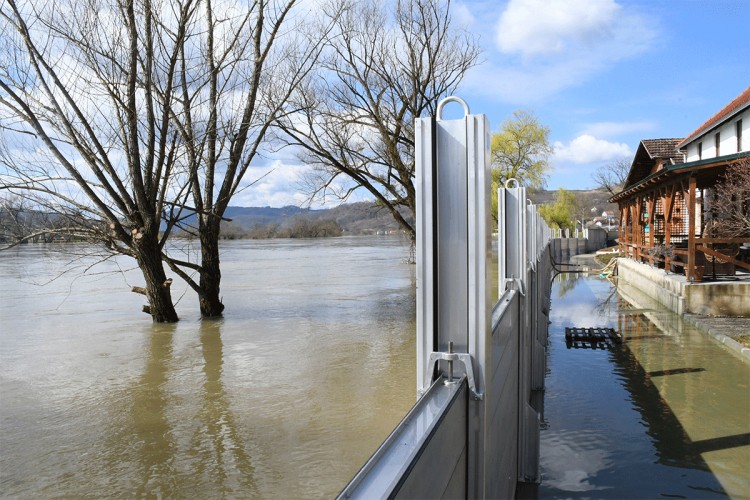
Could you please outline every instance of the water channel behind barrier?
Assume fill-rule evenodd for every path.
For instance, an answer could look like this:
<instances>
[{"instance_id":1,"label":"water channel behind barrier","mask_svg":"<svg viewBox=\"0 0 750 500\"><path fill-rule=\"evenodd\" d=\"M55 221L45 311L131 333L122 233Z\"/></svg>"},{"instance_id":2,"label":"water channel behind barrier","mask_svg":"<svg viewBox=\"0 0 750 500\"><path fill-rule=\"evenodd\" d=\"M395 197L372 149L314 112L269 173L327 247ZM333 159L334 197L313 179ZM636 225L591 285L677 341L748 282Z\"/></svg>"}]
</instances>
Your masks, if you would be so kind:
<instances>
[{"instance_id":1,"label":"water channel behind barrier","mask_svg":"<svg viewBox=\"0 0 750 500\"><path fill-rule=\"evenodd\" d=\"M627 302L607 280L577 275L560 275L553 285L549 356L541 446L542 480L538 490L539 498L565 497L571 498L750 498L750 365L718 342L672 313L640 301L638 292L630 289ZM564 336L566 326L616 328L623 336L624 342L604 350L567 349Z\"/></svg>"}]
</instances>

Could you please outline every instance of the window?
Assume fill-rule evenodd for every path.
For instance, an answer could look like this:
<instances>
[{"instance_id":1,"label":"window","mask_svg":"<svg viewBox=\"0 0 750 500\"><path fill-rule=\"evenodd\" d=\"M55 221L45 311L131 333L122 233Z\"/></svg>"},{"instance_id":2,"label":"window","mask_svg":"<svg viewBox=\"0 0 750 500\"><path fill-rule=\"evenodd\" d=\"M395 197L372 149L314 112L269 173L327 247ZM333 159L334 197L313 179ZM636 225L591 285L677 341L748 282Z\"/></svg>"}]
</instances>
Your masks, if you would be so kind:
<instances>
[{"instance_id":1,"label":"window","mask_svg":"<svg viewBox=\"0 0 750 500\"><path fill-rule=\"evenodd\" d=\"M741 152L742 150L742 121L741 119L736 122L736 132L737 148L737 152Z\"/></svg>"},{"instance_id":2,"label":"window","mask_svg":"<svg viewBox=\"0 0 750 500\"><path fill-rule=\"evenodd\" d=\"M720 133L716 133L715 136L715 156L720 156Z\"/></svg>"},{"instance_id":3,"label":"window","mask_svg":"<svg viewBox=\"0 0 750 500\"><path fill-rule=\"evenodd\" d=\"M702 142L699 142L697 148L698 146L698 160L701 160L702 158Z\"/></svg>"}]
</instances>

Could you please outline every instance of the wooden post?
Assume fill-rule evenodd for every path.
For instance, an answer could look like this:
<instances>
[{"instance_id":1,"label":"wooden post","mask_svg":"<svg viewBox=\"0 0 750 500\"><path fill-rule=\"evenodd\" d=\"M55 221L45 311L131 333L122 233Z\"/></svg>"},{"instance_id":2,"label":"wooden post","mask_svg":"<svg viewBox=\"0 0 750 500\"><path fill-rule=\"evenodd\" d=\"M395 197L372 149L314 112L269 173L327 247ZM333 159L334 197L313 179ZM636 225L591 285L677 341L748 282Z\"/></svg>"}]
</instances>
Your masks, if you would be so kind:
<instances>
[{"instance_id":1,"label":"wooden post","mask_svg":"<svg viewBox=\"0 0 750 500\"><path fill-rule=\"evenodd\" d=\"M635 232L634 237L634 244L635 260L639 262L641 261L641 246L643 242L643 233L642 210L642 198L639 196L635 198L635 214L633 227Z\"/></svg>"},{"instance_id":2,"label":"wooden post","mask_svg":"<svg viewBox=\"0 0 750 500\"><path fill-rule=\"evenodd\" d=\"M696 215L696 176L691 176L689 180L687 209L688 213L688 257L686 277L690 281L695 279L696 253L695 231Z\"/></svg>"},{"instance_id":3,"label":"wooden post","mask_svg":"<svg viewBox=\"0 0 750 500\"><path fill-rule=\"evenodd\" d=\"M655 241L654 236L655 232L654 227L655 214L654 216L655 208L655 197L657 193L653 192L649 195L647 208L648 212L648 216L647 223L649 228L648 247L653 250ZM653 267L654 261L654 257L652 253L649 253L649 262Z\"/></svg>"},{"instance_id":4,"label":"wooden post","mask_svg":"<svg viewBox=\"0 0 750 500\"><path fill-rule=\"evenodd\" d=\"M621 203L619 203L619 210L618 245L619 253L622 254L625 249L625 245L627 222L627 217L625 214L626 207Z\"/></svg>"},{"instance_id":5,"label":"wooden post","mask_svg":"<svg viewBox=\"0 0 750 500\"><path fill-rule=\"evenodd\" d=\"M674 185L669 185L666 189L664 200L664 211L665 209L664 218L665 228L664 243L665 247L669 247L671 243L671 239L672 217L674 201ZM671 257L667 255L665 258L665 270L669 270L671 266Z\"/></svg>"}]
</instances>

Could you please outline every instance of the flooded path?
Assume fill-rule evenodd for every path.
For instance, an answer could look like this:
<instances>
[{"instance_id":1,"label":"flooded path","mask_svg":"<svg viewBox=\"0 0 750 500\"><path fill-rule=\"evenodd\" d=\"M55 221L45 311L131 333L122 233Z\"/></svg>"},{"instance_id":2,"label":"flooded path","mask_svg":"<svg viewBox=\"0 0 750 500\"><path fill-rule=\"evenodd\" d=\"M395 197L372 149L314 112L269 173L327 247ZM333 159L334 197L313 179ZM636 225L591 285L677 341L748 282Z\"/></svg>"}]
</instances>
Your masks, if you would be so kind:
<instances>
[{"instance_id":1,"label":"flooded path","mask_svg":"<svg viewBox=\"0 0 750 500\"><path fill-rule=\"evenodd\" d=\"M648 303L639 303L637 291L624 289L625 295L621 297L608 281L596 278L566 275L559 277L553 286L548 370L541 447L542 482L539 488L539 498L750 498L750 363L672 313ZM564 337L565 326L614 328L622 333L625 342L607 349L567 349Z\"/></svg>"}]
</instances>

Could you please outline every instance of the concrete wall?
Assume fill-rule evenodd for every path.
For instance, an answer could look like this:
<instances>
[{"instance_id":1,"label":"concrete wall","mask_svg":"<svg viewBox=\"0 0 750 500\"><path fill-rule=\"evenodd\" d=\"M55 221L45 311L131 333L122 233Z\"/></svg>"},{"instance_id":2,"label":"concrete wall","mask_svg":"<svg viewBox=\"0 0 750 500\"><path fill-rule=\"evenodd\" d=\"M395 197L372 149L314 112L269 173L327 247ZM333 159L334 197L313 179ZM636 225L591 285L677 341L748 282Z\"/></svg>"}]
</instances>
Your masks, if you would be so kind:
<instances>
[{"instance_id":1,"label":"concrete wall","mask_svg":"<svg viewBox=\"0 0 750 500\"><path fill-rule=\"evenodd\" d=\"M553 258L555 262L568 262L571 257L578 255L592 253L607 246L608 233L605 229L599 228L590 228L588 238L555 238L551 240L550 247Z\"/></svg>"},{"instance_id":2,"label":"concrete wall","mask_svg":"<svg viewBox=\"0 0 750 500\"><path fill-rule=\"evenodd\" d=\"M711 316L723 316L750 317L750 282L735 281L719 282L688 283L683 275L666 273L663 269L657 269L630 259L620 258L618 262L618 278L662 305L678 314L690 313Z\"/></svg>"}]
</instances>

